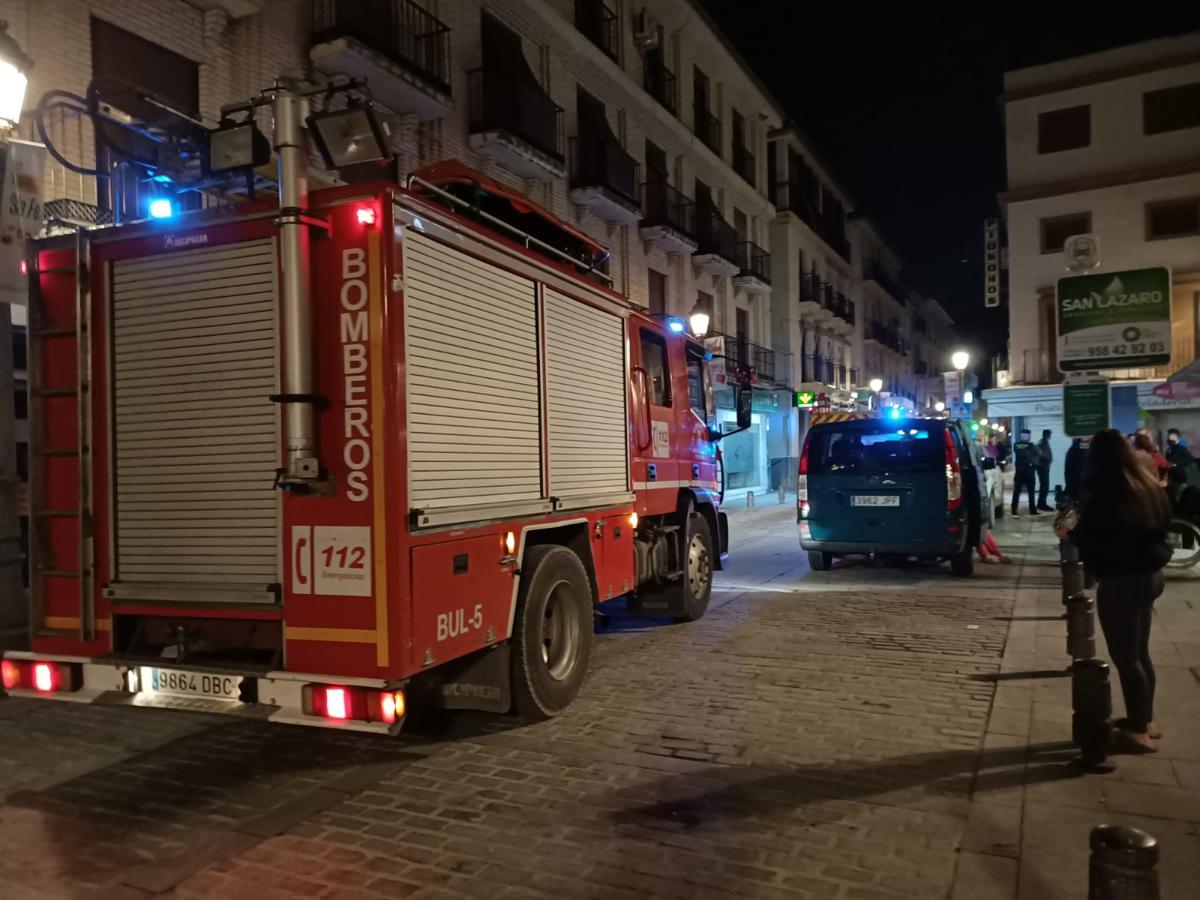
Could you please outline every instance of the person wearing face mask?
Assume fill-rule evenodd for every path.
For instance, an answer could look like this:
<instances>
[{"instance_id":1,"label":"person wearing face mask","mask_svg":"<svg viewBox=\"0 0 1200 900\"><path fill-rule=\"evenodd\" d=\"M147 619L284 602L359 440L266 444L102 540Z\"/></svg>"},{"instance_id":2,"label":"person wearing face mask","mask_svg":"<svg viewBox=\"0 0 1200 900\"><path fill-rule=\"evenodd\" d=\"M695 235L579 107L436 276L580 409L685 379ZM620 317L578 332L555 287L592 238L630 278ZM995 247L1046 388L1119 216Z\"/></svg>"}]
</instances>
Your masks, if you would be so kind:
<instances>
[{"instance_id":1,"label":"person wearing face mask","mask_svg":"<svg viewBox=\"0 0 1200 900\"><path fill-rule=\"evenodd\" d=\"M1188 448L1181 443L1181 436L1179 430L1172 428L1167 431L1167 447L1165 456L1172 468L1172 482L1190 486L1195 486L1200 483L1200 472L1198 468L1197 461Z\"/></svg>"}]
</instances>

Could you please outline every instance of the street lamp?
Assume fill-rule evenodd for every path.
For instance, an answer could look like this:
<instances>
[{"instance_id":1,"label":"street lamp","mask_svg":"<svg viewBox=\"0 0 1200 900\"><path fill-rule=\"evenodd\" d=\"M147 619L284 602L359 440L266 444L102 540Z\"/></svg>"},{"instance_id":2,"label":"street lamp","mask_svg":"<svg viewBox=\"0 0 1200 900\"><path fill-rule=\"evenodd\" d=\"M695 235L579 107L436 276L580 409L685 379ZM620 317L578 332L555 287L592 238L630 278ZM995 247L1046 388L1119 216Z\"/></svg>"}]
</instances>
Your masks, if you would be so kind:
<instances>
[{"instance_id":1,"label":"street lamp","mask_svg":"<svg viewBox=\"0 0 1200 900\"><path fill-rule=\"evenodd\" d=\"M952 364L957 371L962 372L968 367L970 361L970 357L968 352L964 350L954 351L951 357Z\"/></svg>"},{"instance_id":2,"label":"street lamp","mask_svg":"<svg viewBox=\"0 0 1200 900\"><path fill-rule=\"evenodd\" d=\"M697 338L703 338L708 332L710 321L710 315L704 305L702 300L698 299L689 315L689 323L692 333Z\"/></svg>"},{"instance_id":3,"label":"street lamp","mask_svg":"<svg viewBox=\"0 0 1200 900\"><path fill-rule=\"evenodd\" d=\"M940 413L945 411L946 407L945 403L941 401L937 401L934 406L935 410Z\"/></svg>"},{"instance_id":4,"label":"street lamp","mask_svg":"<svg viewBox=\"0 0 1200 900\"><path fill-rule=\"evenodd\" d=\"M963 403L969 405L973 403L973 391L970 389L968 389L963 392L962 399Z\"/></svg>"},{"instance_id":5,"label":"street lamp","mask_svg":"<svg viewBox=\"0 0 1200 900\"><path fill-rule=\"evenodd\" d=\"M871 379L868 384L871 391L878 394L883 388L883 380L877 377Z\"/></svg>"},{"instance_id":6,"label":"street lamp","mask_svg":"<svg viewBox=\"0 0 1200 900\"><path fill-rule=\"evenodd\" d=\"M10 128L17 124L24 104L24 98L27 85L27 72L33 63L7 31L8 23L0 20L0 125Z\"/></svg>"},{"instance_id":7,"label":"street lamp","mask_svg":"<svg viewBox=\"0 0 1200 900\"><path fill-rule=\"evenodd\" d=\"M987 426L989 423L989 419L985 417L980 419L980 422L981 426Z\"/></svg>"}]
</instances>

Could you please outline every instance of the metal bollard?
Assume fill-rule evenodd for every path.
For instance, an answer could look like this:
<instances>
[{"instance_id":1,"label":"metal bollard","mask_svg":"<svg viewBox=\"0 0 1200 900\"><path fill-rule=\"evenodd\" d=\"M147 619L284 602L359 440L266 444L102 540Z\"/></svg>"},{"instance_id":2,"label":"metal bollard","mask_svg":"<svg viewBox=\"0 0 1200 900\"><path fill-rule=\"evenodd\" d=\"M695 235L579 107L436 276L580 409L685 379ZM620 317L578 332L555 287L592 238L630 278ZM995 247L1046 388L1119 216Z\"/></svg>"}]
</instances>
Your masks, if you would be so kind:
<instances>
[{"instance_id":1,"label":"metal bollard","mask_svg":"<svg viewBox=\"0 0 1200 900\"><path fill-rule=\"evenodd\" d=\"M787 488L785 483L781 482L778 488L778 501L782 506L786 501L786 496Z\"/></svg>"},{"instance_id":2,"label":"metal bollard","mask_svg":"<svg viewBox=\"0 0 1200 900\"><path fill-rule=\"evenodd\" d=\"M1070 596L1080 593L1084 588L1084 566L1080 559L1078 548L1069 541L1060 541L1060 567L1062 579L1062 603L1066 605Z\"/></svg>"},{"instance_id":3,"label":"metal bollard","mask_svg":"<svg viewBox=\"0 0 1200 900\"><path fill-rule=\"evenodd\" d=\"M1115 767L1107 761L1112 729L1112 703L1109 679L1109 665L1101 660L1093 659L1078 659L1071 665L1072 687L1072 740L1080 748L1080 756L1073 760L1076 766L1094 772L1111 772Z\"/></svg>"},{"instance_id":4,"label":"metal bollard","mask_svg":"<svg viewBox=\"0 0 1200 900\"><path fill-rule=\"evenodd\" d=\"M747 491L746 496L746 508L751 509L755 508L755 502L754 493L751 491Z\"/></svg>"},{"instance_id":5,"label":"metal bollard","mask_svg":"<svg viewBox=\"0 0 1200 900\"><path fill-rule=\"evenodd\" d=\"M1159 848L1155 838L1142 830L1122 825L1102 825L1092 829L1089 840L1090 848L1088 900L1159 900L1158 872Z\"/></svg>"},{"instance_id":6,"label":"metal bollard","mask_svg":"<svg viewBox=\"0 0 1200 900\"><path fill-rule=\"evenodd\" d=\"M1068 597L1066 614L1067 624L1067 633L1066 650L1072 660L1090 659L1095 656L1095 601L1085 594L1077 593Z\"/></svg>"}]
</instances>

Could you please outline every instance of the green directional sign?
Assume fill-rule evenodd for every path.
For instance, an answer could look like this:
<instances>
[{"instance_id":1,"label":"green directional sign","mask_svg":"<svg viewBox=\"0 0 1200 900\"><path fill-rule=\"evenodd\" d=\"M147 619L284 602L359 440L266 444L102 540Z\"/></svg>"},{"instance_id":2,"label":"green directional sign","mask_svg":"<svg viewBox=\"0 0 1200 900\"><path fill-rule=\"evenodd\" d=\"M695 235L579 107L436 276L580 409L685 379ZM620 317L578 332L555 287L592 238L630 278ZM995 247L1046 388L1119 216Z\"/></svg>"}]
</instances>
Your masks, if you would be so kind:
<instances>
[{"instance_id":1,"label":"green directional sign","mask_svg":"<svg viewBox=\"0 0 1200 900\"><path fill-rule=\"evenodd\" d=\"M1058 281L1056 299L1058 338L1058 366L1064 372L1094 371L1166 365L1171 360L1171 273L1165 266L1067 277Z\"/></svg>"},{"instance_id":2,"label":"green directional sign","mask_svg":"<svg viewBox=\"0 0 1200 900\"><path fill-rule=\"evenodd\" d=\"M796 406L801 409L809 409L816 405L816 393L813 391L795 391Z\"/></svg>"},{"instance_id":3,"label":"green directional sign","mask_svg":"<svg viewBox=\"0 0 1200 900\"><path fill-rule=\"evenodd\" d=\"M1091 436L1110 427L1110 394L1108 378L1091 378L1074 381L1067 381L1063 386L1063 412L1064 432L1070 437L1084 437Z\"/></svg>"}]
</instances>

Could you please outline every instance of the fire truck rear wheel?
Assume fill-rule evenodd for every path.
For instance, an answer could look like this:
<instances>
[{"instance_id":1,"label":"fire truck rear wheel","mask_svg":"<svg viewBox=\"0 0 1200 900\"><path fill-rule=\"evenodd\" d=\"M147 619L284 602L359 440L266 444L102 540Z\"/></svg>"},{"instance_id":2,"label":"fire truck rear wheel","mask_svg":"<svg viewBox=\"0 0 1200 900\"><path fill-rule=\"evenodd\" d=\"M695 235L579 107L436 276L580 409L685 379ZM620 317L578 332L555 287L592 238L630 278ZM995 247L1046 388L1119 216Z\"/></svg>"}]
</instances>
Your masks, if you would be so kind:
<instances>
[{"instance_id":1,"label":"fire truck rear wheel","mask_svg":"<svg viewBox=\"0 0 1200 900\"><path fill-rule=\"evenodd\" d=\"M593 625L593 603L589 577L579 557L569 549L555 544L531 547L523 558L512 646L512 686L515 711L528 718L544 719L556 716L567 708L578 693L585 679L590 655Z\"/></svg>"},{"instance_id":2,"label":"fire truck rear wheel","mask_svg":"<svg viewBox=\"0 0 1200 900\"><path fill-rule=\"evenodd\" d=\"M688 515L685 542L684 578L684 614L678 617L680 621L693 621L703 616L707 609L711 594L713 578L713 544L710 527L704 515L692 509Z\"/></svg>"}]
</instances>

